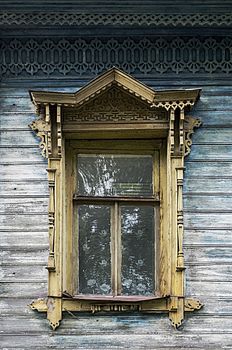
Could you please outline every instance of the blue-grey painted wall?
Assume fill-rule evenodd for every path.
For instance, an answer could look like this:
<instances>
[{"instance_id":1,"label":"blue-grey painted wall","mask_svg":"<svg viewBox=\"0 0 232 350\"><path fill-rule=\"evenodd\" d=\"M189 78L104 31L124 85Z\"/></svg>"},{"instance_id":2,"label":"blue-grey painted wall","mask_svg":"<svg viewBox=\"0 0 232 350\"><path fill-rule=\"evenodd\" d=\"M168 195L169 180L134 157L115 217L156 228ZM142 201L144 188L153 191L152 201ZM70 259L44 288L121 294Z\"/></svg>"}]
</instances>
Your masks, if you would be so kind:
<instances>
[{"instance_id":1,"label":"blue-grey painted wall","mask_svg":"<svg viewBox=\"0 0 232 350\"><path fill-rule=\"evenodd\" d=\"M1 309L0 323L2 348L38 349L55 348L92 349L123 349L127 348L146 349L184 348L199 349L230 349L232 345L232 285L231 281L232 265L232 177L231 173L232 165L231 137L232 133L232 107L231 98L232 90L230 86L208 86L205 81L201 98L192 114L202 118L203 126L195 132L193 139L192 154L187 158L184 187L185 231L184 249L187 269L186 288L187 295L194 295L204 302L204 308L198 312L188 316L180 331L173 330L166 315L152 315L94 316L66 314L59 329L54 332L50 330L44 315L31 311L27 306L33 298L45 297L47 285L47 274L45 268L48 253L47 234L47 207L48 197L46 167L46 161L41 157L37 139L27 126L35 117L27 88L1 88L1 130L0 193L1 197L0 208L1 260L0 272L2 281L0 305ZM175 87L172 80L167 83ZM159 81L159 87L165 87Z\"/></svg>"},{"instance_id":2,"label":"blue-grey painted wall","mask_svg":"<svg viewBox=\"0 0 232 350\"><path fill-rule=\"evenodd\" d=\"M80 1L78 7L75 1L46 1L14 1L9 2L1 1L0 27L2 35L0 61L1 74L0 103L0 277L0 349L155 349L184 349L207 350L232 349L232 88L231 15L232 5L230 0L220 3L216 0L166 1L145 1L143 6L139 1L123 1L121 6L110 1ZM200 311L187 315L184 325L177 331L173 329L166 315L146 315L132 314L102 316L65 314L61 325L55 332L50 329L45 314L34 313L27 305L34 299L47 296L47 273L45 268L48 254L47 213L48 200L47 163L41 156L37 139L27 125L36 118L28 92L32 88L75 91L89 81L96 73L109 67L115 60L108 52L119 53L120 48L129 53L121 63L125 69L155 89L202 87L202 95L191 115L199 117L204 125L195 131L191 153L186 160L184 187L184 210L185 230L184 247L186 270L186 294L200 299L206 305ZM77 62L49 55L62 49L65 44L70 53L77 39L80 51L89 57L83 66L73 67ZM96 58L95 65L94 54L105 51L109 60ZM41 61L40 49L45 50L45 45L48 51L46 62ZM63 13L72 14L69 25ZM154 58L154 51L161 55ZM44 22L40 20L41 12Z\"/></svg>"}]
</instances>

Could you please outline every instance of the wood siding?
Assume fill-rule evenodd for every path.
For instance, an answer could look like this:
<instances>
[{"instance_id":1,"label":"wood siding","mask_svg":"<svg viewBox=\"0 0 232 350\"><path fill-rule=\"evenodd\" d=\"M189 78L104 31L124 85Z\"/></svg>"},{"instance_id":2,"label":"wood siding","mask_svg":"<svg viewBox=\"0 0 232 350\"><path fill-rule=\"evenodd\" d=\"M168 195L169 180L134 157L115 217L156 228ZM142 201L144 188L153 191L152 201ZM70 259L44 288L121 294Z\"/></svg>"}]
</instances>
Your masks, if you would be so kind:
<instances>
[{"instance_id":1,"label":"wood siding","mask_svg":"<svg viewBox=\"0 0 232 350\"><path fill-rule=\"evenodd\" d=\"M0 274L1 279L0 318L0 348L5 349L153 349L196 349L200 350L213 349L232 349L232 343L232 147L232 87L214 85L210 82L205 81L201 98L192 114L202 119L203 126L197 130L193 136L192 153L187 157L184 186L184 207L185 231L184 248L186 267L186 294L199 298L205 305L203 309L188 316L183 326L177 331L173 329L166 315L145 315L137 314L100 316L96 315L65 314L61 325L55 332L50 329L44 315L31 311L27 305L34 299L46 296L47 288L47 273L45 269L48 253L47 217L48 189L46 169L47 164L40 154L37 139L27 126L35 117L33 107L26 88L2 88L0 99L0 224L1 245ZM164 88L176 88L166 81Z\"/></svg>"}]
</instances>

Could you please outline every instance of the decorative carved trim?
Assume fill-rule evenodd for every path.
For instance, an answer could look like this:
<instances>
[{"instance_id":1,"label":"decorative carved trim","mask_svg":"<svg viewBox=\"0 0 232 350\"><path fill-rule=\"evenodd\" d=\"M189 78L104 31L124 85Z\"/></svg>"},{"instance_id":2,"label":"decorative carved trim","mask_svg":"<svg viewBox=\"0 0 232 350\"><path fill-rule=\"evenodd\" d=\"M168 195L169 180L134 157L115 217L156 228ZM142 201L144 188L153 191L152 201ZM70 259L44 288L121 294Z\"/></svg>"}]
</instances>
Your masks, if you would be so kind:
<instances>
[{"instance_id":1,"label":"decorative carved trim","mask_svg":"<svg viewBox=\"0 0 232 350\"><path fill-rule=\"evenodd\" d=\"M185 153L184 155L186 156L190 154L191 150L192 141L191 137L194 132L194 128L199 128L202 124L201 120L198 118L194 118L190 116L186 116L185 119Z\"/></svg>"},{"instance_id":2,"label":"decorative carved trim","mask_svg":"<svg viewBox=\"0 0 232 350\"><path fill-rule=\"evenodd\" d=\"M232 37L220 38L184 38L177 37L173 38L145 38L141 40L130 39L68 39L53 40L47 39L42 40L36 39L0 41L0 48L2 55L0 67L0 72L3 77L30 76L65 76L96 75L114 66L118 67L129 73L138 74L153 76L172 73L179 74L186 73L191 74L195 74L199 72L202 74L221 74L229 75L232 71L232 54L231 50L232 42ZM31 57L29 61L27 57Z\"/></svg>"},{"instance_id":3,"label":"decorative carved trim","mask_svg":"<svg viewBox=\"0 0 232 350\"><path fill-rule=\"evenodd\" d=\"M48 297L46 301L39 300L31 304L31 308L46 312L51 328L55 329L59 326L63 310L88 311L92 312L105 311L128 311L132 310L148 312L167 311L172 324L176 328L182 324L185 310L191 311L200 308L203 304L190 298L185 304L184 284L183 225L183 189L184 147L190 152L191 141L190 137L193 132L193 128L201 125L200 121L189 116L185 118L185 112L198 100L200 89L161 91L155 91L116 68L113 68L95 79L76 93L68 93L37 91L31 91L30 95L35 106L39 106L40 119L32 123L31 127L41 139L40 147L44 156L48 157L49 205L49 255L48 264L49 278ZM160 245L162 252L160 256L160 266L165 262L168 267L160 277L159 296L151 300L142 300L119 302L105 299L101 302L97 300L78 300L71 297L73 280L72 279L73 269L69 260L72 255L73 232L72 228L73 168L74 141L68 140L74 138L83 126L82 121L90 123L84 126L88 132L92 131L95 139L97 130L107 135L106 127L111 131L116 131L118 120L120 134L130 129L139 130L141 136L146 135L147 131L157 138L165 137L159 150L155 149L162 165L160 169L157 161L158 172L163 172L165 178L160 186L160 192L163 197L162 219L160 227ZM124 127L119 118L115 121L112 117L113 113L120 115L124 110L126 121ZM93 141L88 133L88 141L84 139L82 146L78 140L78 147L85 149L86 145ZM64 128L66 143L62 142L62 127ZM65 128L65 122L71 121L70 130ZM99 149L101 143L96 143L92 149ZM145 115L148 119L147 123L142 121ZM149 144L150 149L154 149L154 143ZM96 124L96 115L101 124ZM88 119L83 119L86 113ZM63 293L64 283L66 293ZM106 148L103 141L102 147ZM136 121L132 118L134 114ZM111 123L106 124L110 119Z\"/></svg>"},{"instance_id":4,"label":"decorative carved trim","mask_svg":"<svg viewBox=\"0 0 232 350\"><path fill-rule=\"evenodd\" d=\"M19 12L15 13L9 12L2 12L0 15L0 25L5 26L23 26L21 25L30 26L79 26L101 25L106 26L132 26L136 25L140 27L209 27L216 26L220 27L232 25L231 13L215 14L148 14L112 13L108 14L100 13L93 13L85 14L87 13L63 12L44 12L40 11L38 12Z\"/></svg>"},{"instance_id":5,"label":"decorative carved trim","mask_svg":"<svg viewBox=\"0 0 232 350\"><path fill-rule=\"evenodd\" d=\"M29 307L33 310L37 310L39 312L47 312L47 298L40 298L34 301L30 304L29 303Z\"/></svg>"},{"instance_id":6,"label":"decorative carved trim","mask_svg":"<svg viewBox=\"0 0 232 350\"><path fill-rule=\"evenodd\" d=\"M181 100L179 101L164 101L154 102L152 105L152 107L160 108L158 107L164 108L168 111L170 109L174 110L175 111L178 107L181 111L182 110L186 107L190 107L194 105L195 101L191 100Z\"/></svg>"},{"instance_id":7,"label":"decorative carved trim","mask_svg":"<svg viewBox=\"0 0 232 350\"><path fill-rule=\"evenodd\" d=\"M47 318L49 322L51 328L54 330L59 327L60 323L60 322L62 319L62 302L61 298L52 297L48 297L47 300Z\"/></svg>"},{"instance_id":8,"label":"decorative carved trim","mask_svg":"<svg viewBox=\"0 0 232 350\"><path fill-rule=\"evenodd\" d=\"M177 189L177 241L177 268L176 266L177 271L181 271L185 269L184 264L183 243L183 233L184 229L183 216L183 182L184 168L182 167L178 167L180 168L176 168Z\"/></svg>"},{"instance_id":9,"label":"decorative carved trim","mask_svg":"<svg viewBox=\"0 0 232 350\"><path fill-rule=\"evenodd\" d=\"M204 305L205 304L201 303L198 299L186 298L185 299L185 311L192 311L190 312L201 309Z\"/></svg>"},{"instance_id":10,"label":"decorative carved trim","mask_svg":"<svg viewBox=\"0 0 232 350\"><path fill-rule=\"evenodd\" d=\"M48 158L48 150L50 146L51 141L48 133L50 132L50 127L48 123L43 119L42 118L32 122L29 126L36 134L40 139L39 148L40 146L42 156L45 158Z\"/></svg>"},{"instance_id":11,"label":"decorative carved trim","mask_svg":"<svg viewBox=\"0 0 232 350\"><path fill-rule=\"evenodd\" d=\"M132 96L125 94L125 92L118 88L113 86L97 98L93 99L89 102L85 103L84 105L77 108L71 107L64 108L64 124L101 122L101 123L124 122L130 123L143 122L154 122L162 120L168 120L168 113L163 109L151 109L150 106Z\"/></svg>"},{"instance_id":12,"label":"decorative carved trim","mask_svg":"<svg viewBox=\"0 0 232 350\"><path fill-rule=\"evenodd\" d=\"M173 317L178 309L178 298L174 297L164 297L153 301L148 301L137 303L130 303L108 304L85 301L84 300L80 301L69 298L62 300L57 298L55 301L55 298L40 298L34 301L29 305L32 310L36 310L39 312L47 312L50 307L50 310L54 310L54 302L59 300L61 301L60 308L62 304L62 311L81 311L92 312L92 313L104 311L113 312L111 311L120 312L137 311L150 312L158 310L163 311L169 311ZM189 298L185 298L184 303L184 312L192 312L196 310L200 310L204 305L197 299ZM50 322L50 326L54 329L59 326L60 320L55 322ZM175 328L181 325L182 321L178 321L178 324L174 324Z\"/></svg>"},{"instance_id":13,"label":"decorative carved trim","mask_svg":"<svg viewBox=\"0 0 232 350\"><path fill-rule=\"evenodd\" d=\"M179 328L181 326L184 319L184 298L182 297L176 297L172 296L174 297L170 297L169 316L170 322L171 320L172 325L175 329Z\"/></svg>"},{"instance_id":14,"label":"decorative carved trim","mask_svg":"<svg viewBox=\"0 0 232 350\"><path fill-rule=\"evenodd\" d=\"M56 210L55 195L55 179L56 169L52 168L48 168L47 170L48 174L49 195L49 207L48 211L49 223L49 251L48 264L47 269L50 271L55 271L55 214Z\"/></svg>"}]
</instances>

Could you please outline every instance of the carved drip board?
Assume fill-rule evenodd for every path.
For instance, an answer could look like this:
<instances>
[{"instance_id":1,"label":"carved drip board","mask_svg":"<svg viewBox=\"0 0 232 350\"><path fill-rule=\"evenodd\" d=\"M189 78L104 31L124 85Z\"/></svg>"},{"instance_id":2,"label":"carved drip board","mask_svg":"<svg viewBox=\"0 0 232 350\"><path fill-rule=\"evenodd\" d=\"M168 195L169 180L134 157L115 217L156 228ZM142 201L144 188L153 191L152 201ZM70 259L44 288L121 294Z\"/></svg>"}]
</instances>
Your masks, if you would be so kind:
<instances>
[{"instance_id":1,"label":"carved drip board","mask_svg":"<svg viewBox=\"0 0 232 350\"><path fill-rule=\"evenodd\" d=\"M116 66L129 73L153 76L173 73L178 74L194 74L198 73L208 75L214 74L227 75L231 74L232 70L232 57L231 51L232 41L231 37L219 38L216 39L211 37L201 38L182 38L178 37L168 38L161 37L153 38L145 38L141 39L133 39L129 38L123 39L114 38L110 39L53 39L23 39L5 40L0 42L1 57L0 66L0 72L3 77L60 76L74 76L98 74L114 66Z\"/></svg>"},{"instance_id":2,"label":"carved drip board","mask_svg":"<svg viewBox=\"0 0 232 350\"><path fill-rule=\"evenodd\" d=\"M184 289L184 270L185 272L183 245L184 224L183 219L183 192L184 156L190 153L192 129L200 126L200 120L185 116L200 96L200 89L187 90L155 91L114 67L74 93L31 91L30 95L39 115L39 119L32 123L31 127L41 139L42 155L48 158L49 200L49 254L48 261L49 283L48 298L36 301L31 304L32 309L47 313L47 317L53 330L59 326L63 311L110 312L167 312L175 329L183 323L185 311L199 310L202 306L199 300L186 299ZM72 189L74 149L106 150L107 145L113 147L126 147L132 152L142 146L148 152L155 149L156 174L162 173L154 178L154 188L160 189L153 198L148 200L159 204L163 219L159 223L159 244L157 255L159 263L157 291L150 297L138 295L122 296L118 293L115 298L111 295L104 296L76 294L72 277L75 273L74 252L77 248L73 244L73 201L77 200ZM115 139L115 128L124 139ZM100 130L101 136L100 144L96 138ZM91 131L86 140L83 134ZM128 140L128 135L132 135L133 140ZM136 137L139 130L140 138Z\"/></svg>"}]
</instances>

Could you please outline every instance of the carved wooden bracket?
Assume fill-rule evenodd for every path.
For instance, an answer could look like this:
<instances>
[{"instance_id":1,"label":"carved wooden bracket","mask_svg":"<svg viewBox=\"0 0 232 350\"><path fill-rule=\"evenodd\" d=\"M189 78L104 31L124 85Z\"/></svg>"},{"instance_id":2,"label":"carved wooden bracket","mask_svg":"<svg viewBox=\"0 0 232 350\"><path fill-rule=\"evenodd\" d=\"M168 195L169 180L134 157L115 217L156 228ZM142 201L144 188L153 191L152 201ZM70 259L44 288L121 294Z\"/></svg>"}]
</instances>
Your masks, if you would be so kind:
<instances>
[{"instance_id":1,"label":"carved wooden bracket","mask_svg":"<svg viewBox=\"0 0 232 350\"><path fill-rule=\"evenodd\" d=\"M48 298L31 303L31 308L42 312L46 312L52 329L57 328L62 318L62 311L84 311L88 312L111 311L123 312L136 310L146 312L168 312L170 320L175 328L180 326L184 318L184 312L198 310L203 306L198 300L185 298L184 287L184 263L183 240L184 229L183 214L183 193L184 157L190 153L192 143L191 138L195 127L201 126L201 121L186 114L196 102L200 93L200 89L190 90L154 91L118 69L114 68L97 78L76 93L68 93L36 91L30 92L32 100L38 111L40 117L29 126L40 139L40 146L43 156L48 159L49 209L49 253L47 269L49 273L48 288ZM69 158L67 140L78 139L104 139L105 135L112 139L143 139L159 139L163 146L162 163L164 178L161 188L161 207L163 220L160 224L159 270L159 297L154 296L153 300L121 301L78 300L65 292L69 287L69 282L73 273L70 258L72 254L72 237L67 232L67 220L72 221L72 206L66 202L66 178Z\"/></svg>"},{"instance_id":2,"label":"carved wooden bracket","mask_svg":"<svg viewBox=\"0 0 232 350\"><path fill-rule=\"evenodd\" d=\"M48 150L49 146L48 141L48 136L50 132L50 125L42 118L32 122L29 126L36 134L40 139L39 148L40 146L42 156L45 158L48 158Z\"/></svg>"},{"instance_id":3,"label":"carved wooden bracket","mask_svg":"<svg viewBox=\"0 0 232 350\"><path fill-rule=\"evenodd\" d=\"M191 151L192 139L191 140L192 135L194 132L194 128L199 128L202 124L201 120L199 118L195 118L190 116L186 116L185 121L185 127L184 125L185 133L185 156L189 155Z\"/></svg>"}]
</instances>

